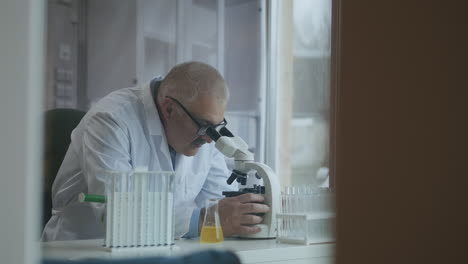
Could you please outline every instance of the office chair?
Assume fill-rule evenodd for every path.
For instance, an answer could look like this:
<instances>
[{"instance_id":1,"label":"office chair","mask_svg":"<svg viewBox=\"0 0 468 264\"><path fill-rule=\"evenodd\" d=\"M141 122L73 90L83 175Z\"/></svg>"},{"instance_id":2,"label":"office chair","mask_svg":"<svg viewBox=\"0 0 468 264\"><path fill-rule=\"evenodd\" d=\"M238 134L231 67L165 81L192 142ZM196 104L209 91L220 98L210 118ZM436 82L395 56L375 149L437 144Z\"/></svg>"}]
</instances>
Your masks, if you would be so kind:
<instances>
[{"instance_id":1,"label":"office chair","mask_svg":"<svg viewBox=\"0 0 468 264\"><path fill-rule=\"evenodd\" d=\"M43 228L51 216L52 202L51 191L52 185L63 160L71 141L70 135L73 130L79 123L86 112L74 109L53 109L45 112L44 137L44 150L43 193Z\"/></svg>"}]
</instances>

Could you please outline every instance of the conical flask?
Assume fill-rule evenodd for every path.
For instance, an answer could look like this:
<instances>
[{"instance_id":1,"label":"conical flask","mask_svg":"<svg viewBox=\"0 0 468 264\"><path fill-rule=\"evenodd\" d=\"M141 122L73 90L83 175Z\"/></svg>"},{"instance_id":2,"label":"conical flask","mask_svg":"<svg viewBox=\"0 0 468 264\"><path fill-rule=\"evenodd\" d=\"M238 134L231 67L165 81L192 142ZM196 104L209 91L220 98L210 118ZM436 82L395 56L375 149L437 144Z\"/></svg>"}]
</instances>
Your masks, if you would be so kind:
<instances>
[{"instance_id":1,"label":"conical flask","mask_svg":"<svg viewBox=\"0 0 468 264\"><path fill-rule=\"evenodd\" d=\"M218 200L214 199L209 199L206 203L204 219L202 228L200 236L200 242L205 243L218 243L224 241L224 238L218 212Z\"/></svg>"}]
</instances>

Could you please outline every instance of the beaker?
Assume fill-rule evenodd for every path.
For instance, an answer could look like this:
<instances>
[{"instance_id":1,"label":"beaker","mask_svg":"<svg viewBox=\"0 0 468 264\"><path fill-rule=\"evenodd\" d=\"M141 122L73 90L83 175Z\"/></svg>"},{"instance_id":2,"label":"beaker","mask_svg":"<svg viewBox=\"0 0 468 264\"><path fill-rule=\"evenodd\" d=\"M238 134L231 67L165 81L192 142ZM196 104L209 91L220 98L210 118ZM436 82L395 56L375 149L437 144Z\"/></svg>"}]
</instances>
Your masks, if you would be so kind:
<instances>
[{"instance_id":1,"label":"beaker","mask_svg":"<svg viewBox=\"0 0 468 264\"><path fill-rule=\"evenodd\" d=\"M204 219L202 228L200 236L200 242L205 243L218 243L224 241L223 233L219 217L218 208L218 199L209 199L206 203Z\"/></svg>"}]
</instances>

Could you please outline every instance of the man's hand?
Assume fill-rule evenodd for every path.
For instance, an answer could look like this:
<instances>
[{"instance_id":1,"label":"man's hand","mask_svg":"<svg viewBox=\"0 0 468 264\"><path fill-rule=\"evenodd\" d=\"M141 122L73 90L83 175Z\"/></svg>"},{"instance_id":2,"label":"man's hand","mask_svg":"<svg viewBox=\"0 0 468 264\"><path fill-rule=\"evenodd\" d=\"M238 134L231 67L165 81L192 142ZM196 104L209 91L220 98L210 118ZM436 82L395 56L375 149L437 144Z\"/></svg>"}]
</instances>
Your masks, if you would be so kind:
<instances>
[{"instance_id":1,"label":"man's hand","mask_svg":"<svg viewBox=\"0 0 468 264\"><path fill-rule=\"evenodd\" d=\"M234 235L247 234L253 234L261 231L259 227L249 226L251 225L258 224L264 219L261 217L256 215L252 215L252 213L264 213L268 212L270 208L266 205L261 203L265 200L262 195L250 193L246 193L235 197L231 197L220 200L218 206L219 214L224 236L227 237Z\"/></svg>"}]
</instances>

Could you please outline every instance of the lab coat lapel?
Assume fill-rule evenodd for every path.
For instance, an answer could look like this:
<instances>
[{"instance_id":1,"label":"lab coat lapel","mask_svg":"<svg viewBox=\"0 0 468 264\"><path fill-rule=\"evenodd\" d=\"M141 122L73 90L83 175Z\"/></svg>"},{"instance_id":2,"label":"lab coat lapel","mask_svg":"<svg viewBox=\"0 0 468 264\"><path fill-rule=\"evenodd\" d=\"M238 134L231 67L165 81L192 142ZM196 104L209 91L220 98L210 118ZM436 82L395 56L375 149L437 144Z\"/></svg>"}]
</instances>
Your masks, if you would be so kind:
<instances>
[{"instance_id":1,"label":"lab coat lapel","mask_svg":"<svg viewBox=\"0 0 468 264\"><path fill-rule=\"evenodd\" d=\"M153 99L149 85L149 84L144 88L142 101L144 102L147 119L149 132L154 143L156 153L154 154L159 158L160 168L162 170L171 170L175 171L174 186L174 191L175 207L184 210L190 209L187 217L190 217L193 205L193 201L187 201L190 187L187 175L192 175L191 166L191 161L193 157L189 157L179 154L176 155L175 162L175 168L173 168L168 145L164 130L155 105ZM183 217L179 220L184 223Z\"/></svg>"},{"instance_id":2,"label":"lab coat lapel","mask_svg":"<svg viewBox=\"0 0 468 264\"><path fill-rule=\"evenodd\" d=\"M176 156L175 168L176 174L175 185L176 183L176 190L180 192L180 196L184 198L184 200L187 195L188 191L188 179L183 175L190 175L189 169L190 161L193 158L178 154Z\"/></svg>"},{"instance_id":3,"label":"lab coat lapel","mask_svg":"<svg viewBox=\"0 0 468 264\"><path fill-rule=\"evenodd\" d=\"M190 197L190 189L191 185L189 177L193 174L192 161L193 157L188 157L183 155L177 154L176 156L175 169L176 173L175 184L174 188L177 193L176 196L180 197L182 201L187 201L187 198ZM191 206L191 204L186 204L182 203L181 206Z\"/></svg>"},{"instance_id":4,"label":"lab coat lapel","mask_svg":"<svg viewBox=\"0 0 468 264\"><path fill-rule=\"evenodd\" d=\"M190 218L195 205L193 201L187 200L187 195L189 187L187 179L182 175L190 175L190 161L191 157L187 157L183 155L177 154L175 162L175 168L173 168L166 136L156 107L154 103L152 94L148 83L144 88L141 99L144 104L147 120L148 129L154 148L155 158L159 158L160 170L166 170L175 171L174 186L174 209L176 217L175 224L178 228L179 231L175 233L175 237L180 237L188 231L189 227Z\"/></svg>"},{"instance_id":5,"label":"lab coat lapel","mask_svg":"<svg viewBox=\"0 0 468 264\"><path fill-rule=\"evenodd\" d=\"M144 105L147 120L148 130L152 140L157 152L159 151L162 156L157 153L154 153L155 157L159 157L160 169L165 170L174 171L172 164L167 141L161 121L159 117L158 111L155 105L149 84L145 84L143 88L142 98L141 99Z\"/></svg>"}]
</instances>

